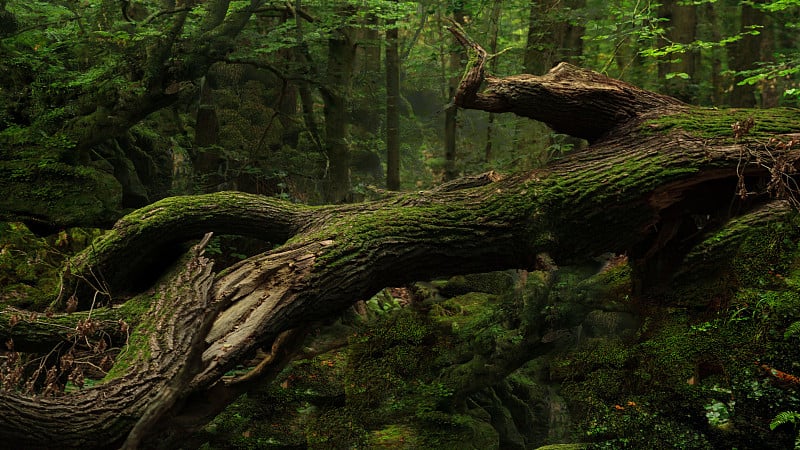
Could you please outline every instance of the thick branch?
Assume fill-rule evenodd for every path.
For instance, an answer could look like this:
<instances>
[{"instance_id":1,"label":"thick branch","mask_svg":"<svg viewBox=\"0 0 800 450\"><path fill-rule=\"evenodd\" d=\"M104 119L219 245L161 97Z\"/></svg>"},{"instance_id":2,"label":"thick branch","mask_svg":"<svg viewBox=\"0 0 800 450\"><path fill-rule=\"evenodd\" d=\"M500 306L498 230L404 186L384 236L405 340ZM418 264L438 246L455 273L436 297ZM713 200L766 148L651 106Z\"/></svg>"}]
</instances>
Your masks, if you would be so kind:
<instances>
[{"instance_id":1,"label":"thick branch","mask_svg":"<svg viewBox=\"0 0 800 450\"><path fill-rule=\"evenodd\" d=\"M96 291L115 297L120 293L129 292L141 279L138 274L151 270L153 266L164 268L168 263L169 247L197 238L208 232L249 236L277 244L285 241L304 224L303 215L309 208L267 197L233 192L221 192L199 196L167 198L139 210L118 221L114 228L69 262L60 299L61 304L74 294L83 308L89 308ZM122 266L128 269L120 272L117 268Z\"/></svg>"},{"instance_id":2,"label":"thick branch","mask_svg":"<svg viewBox=\"0 0 800 450\"><path fill-rule=\"evenodd\" d=\"M591 142L595 141L621 125L658 110L674 111L687 108L677 99L641 89L627 83L607 77L601 74L564 63L559 64L543 76L527 75L518 75L502 78L486 76L484 67L488 56L486 51L457 28L451 27L451 31L465 48L470 56L468 65L454 100L456 106L499 113L508 112L544 122L556 131L585 139ZM483 82L488 85L483 92L478 92Z\"/></svg>"}]
</instances>

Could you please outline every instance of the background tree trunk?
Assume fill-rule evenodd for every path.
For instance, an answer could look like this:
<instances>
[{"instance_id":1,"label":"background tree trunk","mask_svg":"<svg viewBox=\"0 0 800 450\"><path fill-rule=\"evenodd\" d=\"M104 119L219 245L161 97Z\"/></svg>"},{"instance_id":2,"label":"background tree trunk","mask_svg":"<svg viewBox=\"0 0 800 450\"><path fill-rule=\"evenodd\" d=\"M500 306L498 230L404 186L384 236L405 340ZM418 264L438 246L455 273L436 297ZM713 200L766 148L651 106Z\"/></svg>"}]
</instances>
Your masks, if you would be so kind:
<instances>
[{"instance_id":1,"label":"background tree trunk","mask_svg":"<svg viewBox=\"0 0 800 450\"><path fill-rule=\"evenodd\" d=\"M396 21L391 20L387 22L386 38L387 42L385 59L386 73L386 134L387 156L387 190L400 190L400 120L398 104L400 96L400 66L398 36L398 30L396 26Z\"/></svg>"},{"instance_id":2,"label":"background tree trunk","mask_svg":"<svg viewBox=\"0 0 800 450\"><path fill-rule=\"evenodd\" d=\"M457 142L457 130L458 110L455 105L449 105L445 110L445 122L444 126L445 132L444 139L445 153L444 180L454 180L458 175L458 170L456 166ZM452 12L453 20L457 23L461 25L465 24L466 14L463 8L463 2L456 2ZM461 61L463 54L461 51L454 51L450 54L449 63L449 70L457 70L462 66ZM449 99L454 96L460 77L457 75L450 78L448 87Z\"/></svg>"},{"instance_id":3,"label":"background tree trunk","mask_svg":"<svg viewBox=\"0 0 800 450\"><path fill-rule=\"evenodd\" d=\"M349 119L349 103L355 56L355 44L351 42L348 29L340 29L328 42L328 62L326 78L329 87L323 90L326 139L325 147L328 160L328 180L325 192L325 199L327 203L340 203L345 201L350 190L350 176Z\"/></svg>"},{"instance_id":4,"label":"background tree trunk","mask_svg":"<svg viewBox=\"0 0 800 450\"><path fill-rule=\"evenodd\" d=\"M686 102L692 103L698 92L691 92L691 86L697 84L695 77L697 54L691 50L680 54L666 56L671 60L660 62L658 66L659 79L665 86L664 93ZM697 23L697 7L693 5L684 5L675 0L667 0L659 8L659 18L668 19L665 39L660 39L659 46L665 46L673 43L682 44L689 44L695 40ZM669 74L676 74L670 78L666 79Z\"/></svg>"},{"instance_id":5,"label":"background tree trunk","mask_svg":"<svg viewBox=\"0 0 800 450\"><path fill-rule=\"evenodd\" d=\"M756 35L746 34L739 40L733 43L729 52L731 59L729 63L732 70L737 71L752 69L753 61L760 61L762 36L760 33ZM736 77L730 96L730 107L755 107L757 103L755 95L755 85L739 85L737 81L741 81L742 77ZM763 24L765 19L764 12L748 3L741 3L740 32L745 33L749 32L752 26L759 26Z\"/></svg>"},{"instance_id":6,"label":"background tree trunk","mask_svg":"<svg viewBox=\"0 0 800 450\"><path fill-rule=\"evenodd\" d=\"M497 46L499 27L499 23L501 8L501 4L499 0L495 0L492 4L490 23L490 32L489 51L493 54L497 53ZM486 139L484 151L484 162L488 164L491 160L492 156L493 138L493 127L495 118L493 113L489 113L487 120ZM497 69L497 58L493 58L489 63L489 69L493 74Z\"/></svg>"}]
</instances>

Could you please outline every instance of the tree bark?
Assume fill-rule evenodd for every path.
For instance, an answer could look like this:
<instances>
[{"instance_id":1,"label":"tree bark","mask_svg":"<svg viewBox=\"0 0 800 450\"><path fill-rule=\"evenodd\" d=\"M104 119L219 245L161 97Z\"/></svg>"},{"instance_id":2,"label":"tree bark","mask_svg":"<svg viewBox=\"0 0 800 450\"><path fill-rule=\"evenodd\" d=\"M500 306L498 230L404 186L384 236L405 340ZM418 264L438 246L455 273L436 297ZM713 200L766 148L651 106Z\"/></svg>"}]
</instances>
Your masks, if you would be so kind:
<instances>
[{"instance_id":1,"label":"tree bark","mask_svg":"<svg viewBox=\"0 0 800 450\"><path fill-rule=\"evenodd\" d=\"M494 54L497 52L497 46L499 27L499 23L501 8L501 4L499 0L495 0L492 4L490 19L490 39L489 48L491 53ZM487 119L486 140L484 150L484 162L488 164L492 158L494 118L495 119L494 113L490 113ZM497 66L497 59L493 58L489 63L491 72L496 72Z\"/></svg>"},{"instance_id":2,"label":"tree bark","mask_svg":"<svg viewBox=\"0 0 800 450\"><path fill-rule=\"evenodd\" d=\"M691 248L738 216L761 221L773 214L785 214L785 207L769 207L775 195L797 202L786 182L800 166L796 143L800 141L800 111L791 109L761 110L723 110L692 108L679 101L563 63L544 76L523 75L484 79L485 51L455 29L458 40L469 48L471 62L455 96L455 105L497 112L511 112L546 122L554 128L593 141L593 145L538 171L503 177L493 173L450 182L430 191L399 194L387 199L355 205L309 207L241 193L224 193L168 199L132 213L73 262L64 279L102 272L110 293L119 292L133 255L144 261L161 253L163 244L197 237L207 229L255 235L284 244L213 275L210 264L195 250L151 291L140 275L130 274L140 292L125 305L152 305L146 314L134 314L129 342L102 383L78 392L34 400L8 391L0 399L0 437L28 448L99 447L140 442L145 446L168 446L209 419L235 397L241 386L223 375L261 347L269 347L286 332L338 314L359 299L367 298L382 288L430 277L535 266L538 254L547 253L557 262L587 259L605 252L628 253L643 292L657 287L683 260L698 261ZM5 331L15 342L26 343L25 327L10 327ZM535 352L546 342L525 341L525 351ZM289 356L275 357L271 377ZM771 187L771 192L754 192L761 185Z\"/></svg>"},{"instance_id":3,"label":"tree bark","mask_svg":"<svg viewBox=\"0 0 800 450\"><path fill-rule=\"evenodd\" d=\"M450 104L445 108L444 139L444 155L445 159L444 172L444 181L454 180L458 175L458 170L456 166L457 144L457 138L458 134L457 130L458 110L455 104ZM466 14L463 8L463 3L455 2L452 10L453 20L455 23L463 25L466 20ZM450 52L449 65L450 70L454 70L461 65L462 52L460 50ZM452 98L456 90L458 82L458 77L451 77L448 82L448 96Z\"/></svg>"},{"instance_id":4,"label":"tree bark","mask_svg":"<svg viewBox=\"0 0 800 450\"><path fill-rule=\"evenodd\" d=\"M692 84L696 84L695 75L697 54L691 50L678 55L668 55L669 61L659 61L658 69L660 82L665 84L663 92L687 102L695 100L698 94L690 89ZM689 44L695 40L697 23L697 7L693 5L684 5L675 0L666 0L659 8L659 17L668 20L667 30L665 34L665 39L659 39L659 46L665 46L673 43L680 44ZM677 76L667 79L668 74L685 74L688 78ZM671 59L680 58L675 61Z\"/></svg>"},{"instance_id":5,"label":"tree bark","mask_svg":"<svg viewBox=\"0 0 800 450\"><path fill-rule=\"evenodd\" d=\"M749 34L744 34L741 39L731 44L729 53L731 57L729 63L732 70L741 71L752 69L754 62L763 60L761 50L762 37L760 33L755 35ZM757 103L755 94L757 86L745 84L741 86L737 82L742 80L737 76L730 94L729 106L738 107L755 107ZM744 3L741 5L740 24L740 33L750 33L752 27L762 25L765 20L765 13L752 4Z\"/></svg>"},{"instance_id":6,"label":"tree bark","mask_svg":"<svg viewBox=\"0 0 800 450\"><path fill-rule=\"evenodd\" d=\"M328 203L339 203L344 202L350 189L350 183L349 112L348 108L350 97L352 74L355 55L355 45L351 42L348 29L340 29L335 36L328 39L328 67L326 77L329 87L323 90L326 139L325 147L329 165L328 169L325 199Z\"/></svg>"},{"instance_id":7,"label":"tree bark","mask_svg":"<svg viewBox=\"0 0 800 450\"><path fill-rule=\"evenodd\" d=\"M386 37L386 58L385 62L386 70L386 134L387 156L387 190L400 190L400 120L398 104L400 97L400 67L398 29L394 20L389 20L387 24Z\"/></svg>"}]
</instances>

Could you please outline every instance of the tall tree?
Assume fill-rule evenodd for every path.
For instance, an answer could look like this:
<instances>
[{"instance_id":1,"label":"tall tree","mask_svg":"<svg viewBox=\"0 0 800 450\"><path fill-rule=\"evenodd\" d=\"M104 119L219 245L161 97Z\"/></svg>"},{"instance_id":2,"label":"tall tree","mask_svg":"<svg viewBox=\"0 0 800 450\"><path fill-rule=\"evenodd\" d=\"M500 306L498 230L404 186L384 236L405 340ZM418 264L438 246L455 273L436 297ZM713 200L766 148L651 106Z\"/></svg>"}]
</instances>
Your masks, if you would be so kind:
<instances>
[{"instance_id":1,"label":"tall tree","mask_svg":"<svg viewBox=\"0 0 800 450\"><path fill-rule=\"evenodd\" d=\"M551 0L542 1L532 0L529 6L527 37L523 61L523 69L525 73L540 74L549 70L557 63L563 61L577 63L583 52L583 36L585 29L575 16L576 11L586 5L586 0L571 0L567 1ZM550 129L541 125L520 124L517 128L517 135L527 134L537 136L540 149L539 163L547 160L550 156L549 150L556 144L556 139L563 140L568 147L577 147L582 145L581 139L554 137ZM532 145L529 139L517 139L517 144L524 146ZM529 129L525 134L519 129L526 125Z\"/></svg>"},{"instance_id":2,"label":"tall tree","mask_svg":"<svg viewBox=\"0 0 800 450\"><path fill-rule=\"evenodd\" d=\"M387 156L387 189L392 190L400 190L400 120L398 104L400 96L400 65L397 20L391 19L387 21L385 67L386 65L386 134Z\"/></svg>"},{"instance_id":3,"label":"tall tree","mask_svg":"<svg viewBox=\"0 0 800 450\"><path fill-rule=\"evenodd\" d=\"M554 0L531 0L530 5L526 48L523 61L524 67L527 73L543 73L553 67L556 63L564 61L574 63L578 63L578 58L582 55L583 43L582 39L585 29L573 16L574 12L586 6L586 0L570 0L566 1Z\"/></svg>"},{"instance_id":4,"label":"tall tree","mask_svg":"<svg viewBox=\"0 0 800 450\"><path fill-rule=\"evenodd\" d=\"M331 203L340 203L346 200L351 186L350 176L349 119L349 111L356 46L352 39L352 30L348 27L336 29L328 41L328 50L326 80L326 86L323 90L326 139L325 147L328 163L327 185L324 193L326 202ZM352 12L347 9L339 12L348 16Z\"/></svg>"},{"instance_id":5,"label":"tall tree","mask_svg":"<svg viewBox=\"0 0 800 450\"><path fill-rule=\"evenodd\" d=\"M458 175L458 170L456 166L458 109L456 105L451 103L445 110L444 137L445 160L444 175L444 180L450 180L455 179ZM453 1L451 13L453 21L461 26L466 23L467 13L464 7L464 1ZM456 72L461 65L462 52L458 50L450 52L449 65L449 70ZM448 88L449 98L453 97L460 79L458 75L454 75L449 78Z\"/></svg>"},{"instance_id":6,"label":"tall tree","mask_svg":"<svg viewBox=\"0 0 800 450\"><path fill-rule=\"evenodd\" d=\"M679 55L672 54L668 55L669 60L659 62L658 69L659 78L665 85L665 93L687 102L692 102L698 94L691 90L691 86L698 84L695 78L697 54L693 51L687 51ZM659 6L658 13L660 18L667 21L665 34L660 38L659 45L686 44L692 43L696 39L697 16L697 6L676 0L666 0Z\"/></svg>"},{"instance_id":7,"label":"tall tree","mask_svg":"<svg viewBox=\"0 0 800 450\"><path fill-rule=\"evenodd\" d=\"M762 37L760 33L752 34L753 28L763 26L765 19L765 14L756 4L748 2L742 2L740 8L740 32L744 34L741 39L731 44L729 52L730 57L729 66L733 71L743 71L752 69L754 63L761 60L762 55L761 51ZM737 77L730 95L729 105L736 107L753 107L757 105L756 92L756 86L749 84L738 84L742 77Z\"/></svg>"},{"instance_id":8,"label":"tall tree","mask_svg":"<svg viewBox=\"0 0 800 450\"><path fill-rule=\"evenodd\" d=\"M501 1L495 0L492 4L490 19L490 33L489 50L493 55L497 53L498 36L501 7ZM491 162L493 142L494 113L490 113L487 120L486 139L484 154L484 161L487 163ZM495 56L489 63L489 71L493 73L497 72L497 59Z\"/></svg>"}]
</instances>

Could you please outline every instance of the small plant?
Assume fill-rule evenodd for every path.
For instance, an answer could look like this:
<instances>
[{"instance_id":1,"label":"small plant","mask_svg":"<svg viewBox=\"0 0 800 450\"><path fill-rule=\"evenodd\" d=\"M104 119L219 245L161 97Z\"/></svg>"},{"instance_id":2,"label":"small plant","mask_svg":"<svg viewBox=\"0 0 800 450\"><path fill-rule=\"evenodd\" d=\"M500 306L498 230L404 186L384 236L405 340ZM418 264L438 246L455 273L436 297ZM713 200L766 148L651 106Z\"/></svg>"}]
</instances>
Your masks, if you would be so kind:
<instances>
[{"instance_id":1,"label":"small plant","mask_svg":"<svg viewBox=\"0 0 800 450\"><path fill-rule=\"evenodd\" d=\"M782 425L790 423L796 425L800 419L800 412L796 411L784 411L777 414L770 423L770 429L773 430ZM795 436L794 448L796 449L800 448L800 433L797 433Z\"/></svg>"},{"instance_id":2,"label":"small plant","mask_svg":"<svg viewBox=\"0 0 800 450\"><path fill-rule=\"evenodd\" d=\"M800 334L800 321L796 321L794 322L788 326L784 333L784 338L787 339L793 336Z\"/></svg>"}]
</instances>

